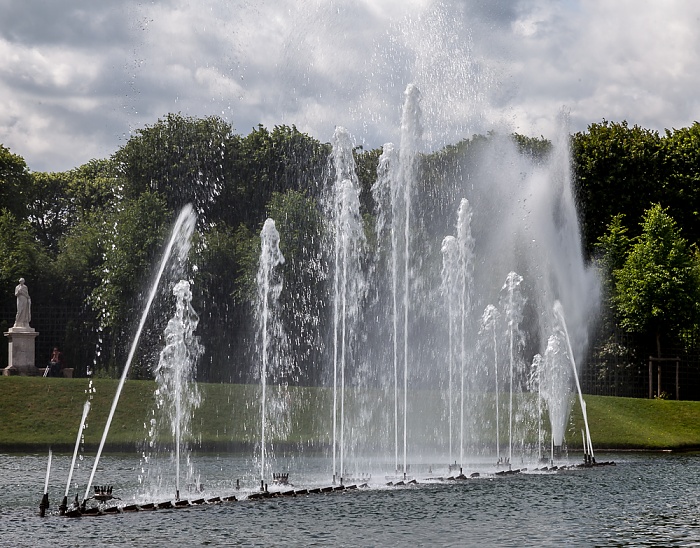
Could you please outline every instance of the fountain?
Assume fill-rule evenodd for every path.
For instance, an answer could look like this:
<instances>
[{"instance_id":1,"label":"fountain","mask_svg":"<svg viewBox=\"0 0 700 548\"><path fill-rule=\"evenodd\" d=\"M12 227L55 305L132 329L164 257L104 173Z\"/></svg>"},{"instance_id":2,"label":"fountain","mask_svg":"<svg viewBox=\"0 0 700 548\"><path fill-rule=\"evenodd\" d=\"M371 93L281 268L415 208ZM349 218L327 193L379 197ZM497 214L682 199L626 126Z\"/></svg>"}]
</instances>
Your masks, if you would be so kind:
<instances>
[{"instance_id":1,"label":"fountain","mask_svg":"<svg viewBox=\"0 0 700 548\"><path fill-rule=\"evenodd\" d=\"M86 421L91 405L89 400L84 403L83 411L77 435L73 454L69 471L64 495L63 500L60 506L60 511L62 515L65 513L68 507L67 501L78 452Z\"/></svg>"},{"instance_id":2,"label":"fountain","mask_svg":"<svg viewBox=\"0 0 700 548\"><path fill-rule=\"evenodd\" d=\"M563 331L566 348L568 352L569 361L572 367L572 373L574 378L585 427L585 436L583 442L584 454L584 458L589 460L590 463L595 463L595 458L594 456L588 421L586 406L581 390L580 384L573 351L566 324L563 308L559 301L555 301L554 306L554 311L561 323L561 327Z\"/></svg>"},{"instance_id":3,"label":"fountain","mask_svg":"<svg viewBox=\"0 0 700 548\"><path fill-rule=\"evenodd\" d=\"M359 182L356 175L352 143L349 133L340 126L335 132L333 138L333 165L335 169L335 180L331 188L330 209L330 230L333 235L333 409L333 483L335 484L337 475L336 456L339 452L339 465L341 482L346 473L345 466L345 426L346 376L347 364L352 361L352 350L355 346L353 336L357 331L357 324L360 304L364 297L365 283L361 265L365 243L359 199ZM340 400L340 405L338 410L338 391ZM340 428L338 428L338 417L340 417ZM340 374L340 384L338 384L338 374Z\"/></svg>"},{"instance_id":4,"label":"fountain","mask_svg":"<svg viewBox=\"0 0 700 548\"><path fill-rule=\"evenodd\" d=\"M162 276L170 260L174 257L174 272L180 271L186 259L190 246L190 238L194 230L196 217L191 206L187 205L181 211L173 227L170 240L167 245L145 306L114 397L89 479L87 485L82 505L88 500L94 478L114 414L135 353L152 304L157 294Z\"/></svg>"},{"instance_id":5,"label":"fountain","mask_svg":"<svg viewBox=\"0 0 700 548\"><path fill-rule=\"evenodd\" d=\"M330 464L333 484L347 481L349 454L354 461L354 478L372 478L374 474L356 472L362 458L393 485L407 485L416 473L448 461L450 472L460 470L456 479L467 480L463 468L472 468L471 477L492 473L517 473L513 463L540 462L545 441L543 414L549 415L551 447L562 448L570 405L569 388L572 374L577 379L575 357L585 350L587 321L596 299L586 302L585 293L596 295L595 277L583 264L578 246L572 243L577 235L568 173L565 140L558 141L547 159L534 160L520 153L511 138L494 135L469 162L458 155L438 184L428 179L422 165L420 94L415 86L406 87L400 146L384 145L372 194L375 202L376 240L367 243L351 136L344 128L337 128L333 137L330 177L326 194L329 278L327 299L332 305L328 363L332 385ZM266 219L262 231L255 314L257 327L257 373L260 379L259 445L256 450L260 496L268 497L267 477L277 486L289 485L289 472L271 472L274 440L284 440L290 426L285 370L286 341L279 299L283 287L279 267L284 261L274 220ZM167 343L156 371L160 407L171 410L168 420L174 441L175 501L180 501L180 453L191 410L198 404L197 391L190 386L199 349L192 334L197 325L187 281L174 287L178 303L165 335ZM587 463L595 462L586 418L584 442ZM574 310L572 332L568 332L561 303ZM157 279L132 348L130 360L158 285ZM377 314L372 328L364 322L363 310L370 305ZM390 384L393 398L372 397ZM174 244L172 239L161 265L161 274ZM153 427L151 442L153 446L161 430ZM181 239L187 240L190 234L176 227ZM480 324L472 311L483 308ZM553 448L550 462L560 458ZM457 224L449 223L457 210Z\"/></svg>"},{"instance_id":6,"label":"fountain","mask_svg":"<svg viewBox=\"0 0 700 548\"><path fill-rule=\"evenodd\" d=\"M599 296L595 273L584 263L569 171L568 129L564 115L550 152L538 156L522 151L506 127L484 137L457 142L478 128L450 123L454 109L474 109L484 97L477 83L490 77L472 56L468 46L424 30L443 30L447 21L438 9L405 25L401 39L419 38L405 65L395 69L389 55L371 69L391 79L390 92L405 88L397 145L386 143L381 150L370 207L365 202L353 157L355 143L346 129L338 127L332 137L331 167L325 190L327 254L313 259L328 268L327 292L317 300L328 303L328 321L320 314L308 321L308 330L324 347L328 387L333 401L313 411L333 419L311 434L324 443L333 484L348 482L348 466L363 462L372 469L354 476L367 483L390 474L392 486L408 484L409 473L434 479L433 467L448 463L450 472L470 468L473 476L511 473L514 463L540 462L547 435L552 448L550 463L561 458L569 416L571 375L578 381L576 363L586 352L588 329ZM280 302L283 235L269 218L262 227L255 313L256 337L254 369L260 381L259 416L245 428L258 434L251 473L262 488L249 499L276 496L265 484L269 477L277 487L289 485L289 472L272 472L273 446L292 426L284 376L286 341ZM181 503L180 460L186 448L188 420L199 399L192 382L198 349L192 334L197 325L187 281L174 286L178 306L165 334L166 341L157 370L159 406L173 438L174 500ZM174 228L125 365L84 497L88 498L118 399L167 263L175 249L184 257L195 220L190 209L185 209ZM591 436L579 386L579 398L586 426L583 441L587 461L594 462ZM149 439L152 449L163 434L163 427L154 417ZM337 488L313 486L295 493L330 492ZM98 497L112 497L111 486L95 490ZM248 401L231 401L232 406L247 406ZM153 454L145 458L155 471ZM469 116L470 123L482 116L477 112Z\"/></svg>"},{"instance_id":7,"label":"fountain","mask_svg":"<svg viewBox=\"0 0 700 548\"><path fill-rule=\"evenodd\" d=\"M258 325L258 334L259 370L261 391L260 406L260 480L261 490L266 490L265 478L268 474L266 459L267 456L270 430L277 434L283 431L281 427L286 414L286 400L280 390L268 395L268 382L277 380L283 369L281 361L284 342L284 334L279 317L278 300L282 287L282 281L277 270L278 266L284 262L284 258L279 248L280 236L276 229L274 220L268 218L265 222L261 234L261 251L257 276L257 301L256 314Z\"/></svg>"},{"instance_id":8,"label":"fountain","mask_svg":"<svg viewBox=\"0 0 700 548\"><path fill-rule=\"evenodd\" d=\"M188 467L186 481L187 486L199 487L199 481L195 478L188 447L188 442L191 435L191 419L193 410L199 406L201 399L197 386L194 382L195 367L203 350L194 332L197 327L199 319L191 304L192 296L189 282L181 279L173 288L173 294L176 299L176 308L173 317L169 320L164 332L165 346L161 352L155 371L156 389L156 418L152 419L149 434L149 448L154 451L160 442L161 432L167 425L174 446L175 482L175 499L180 500L180 482L181 454L184 450ZM157 468L157 452L148 458L149 474L154 472L149 468ZM161 471L157 476L161 477L167 473Z\"/></svg>"},{"instance_id":9,"label":"fountain","mask_svg":"<svg viewBox=\"0 0 700 548\"><path fill-rule=\"evenodd\" d=\"M496 330L499 314L495 306L490 304L486 308L483 313L481 322L482 324L481 333L489 335L493 343L492 347L494 363L494 374L495 384L494 388L495 400L495 428L496 458L498 463L501 463L500 440L500 410L499 397L500 391L498 367L499 360L498 355L498 342Z\"/></svg>"},{"instance_id":10,"label":"fountain","mask_svg":"<svg viewBox=\"0 0 700 548\"><path fill-rule=\"evenodd\" d=\"M460 313L460 379L460 474L464 460L465 412L465 379L467 363L467 320L471 312L471 304L473 288L474 250L474 242L471 232L472 211L468 200L462 199L458 210L457 237L459 256L459 285L460 291L459 295Z\"/></svg>"},{"instance_id":11,"label":"fountain","mask_svg":"<svg viewBox=\"0 0 700 548\"><path fill-rule=\"evenodd\" d=\"M471 232L471 223L472 213L468 200L462 199L458 210L457 237L447 235L443 240L441 249L443 254L442 283L441 289L446 299L446 309L448 320L448 405L449 459L450 467L458 468L452 464L452 444L453 426L452 422L453 392L452 388L454 375L453 364L455 351L458 347L460 364L459 373L459 413L460 472L464 461L465 437L465 385L467 369L467 327L470 314L473 289L472 279L473 271L473 254L474 242ZM459 324L459 343L455 345L454 338L455 324Z\"/></svg>"},{"instance_id":12,"label":"fountain","mask_svg":"<svg viewBox=\"0 0 700 548\"><path fill-rule=\"evenodd\" d=\"M442 282L442 291L445 298L445 307L448 323L448 344L447 348L448 360L448 391L446 400L448 411L448 431L449 441L448 462L452 464L453 452L453 389L455 344L454 343L454 332L459 310L457 306L458 300L457 275L459 264L459 254L457 242L454 236L449 235L444 238L441 247L443 255ZM461 377L463 384L463 370Z\"/></svg>"},{"instance_id":13,"label":"fountain","mask_svg":"<svg viewBox=\"0 0 700 548\"><path fill-rule=\"evenodd\" d=\"M333 390L331 451L333 480L345 474L348 447L352 445L355 457L379 462L392 451L394 477L406 480L410 445L415 460L437 457L457 469L456 446L459 442L459 468L481 456L495 455L496 462L509 468L516 457L522 461L539 460L544 439L541 416L545 405L559 446L568 414L568 386L557 376L563 367L545 347L561 323L552 314L554 299L568 302L576 311L572 353L585 351L588 320L596 310L597 282L594 272L583 264L571 190L566 138L558 138L546 159L524 156L509 137L494 135L471 157L456 156L453 168L439 174L440 184L427 180L420 163L421 133L420 91L410 84L406 89L402 115L400 147L384 144L372 193L376 210L376 242L367 248L360 222L359 191L349 132L338 127L333 137L333 174L328 183L330 297L333 306L331 377ZM459 195L456 234L441 238L439 246L432 245L444 224L445 215ZM390 411L383 397L373 401L367 395L374 383L393 388ZM361 322L357 310L370 305L378 312L372 326ZM362 404L349 406L348 380L361 389ZM421 394L425 390L438 390L444 407L428 404ZM367 417L385 424L372 429L381 432L377 441L361 431L367 429ZM486 306L479 330L471 310L494 300L499 304ZM437 276L435 249L441 250L442 266ZM501 445L506 430L508 447L504 456ZM530 367L536 353L545 358ZM503 276L505 283L497 286L494 281ZM367 333L370 328L388 336ZM536 406L529 392L537 392ZM447 424L437 429L443 416ZM567 129L562 116L561 132ZM347 432L353 436L348 446Z\"/></svg>"},{"instance_id":14,"label":"fountain","mask_svg":"<svg viewBox=\"0 0 700 548\"><path fill-rule=\"evenodd\" d=\"M391 280L391 300L394 388L394 436L395 474L403 473L404 479L407 473L408 425L409 326L411 298L411 261L412 257L411 236L412 187L415 181L420 140L422 134L420 102L420 92L416 86L410 85L406 87L401 124L401 143L399 151L395 156L393 145L387 143L380 165L381 170L375 188L375 195L380 198L377 205L379 210L377 231L380 238L386 235L382 233L388 230L390 237L391 260L389 269ZM403 428L403 462L399 466L399 364L402 358L403 367Z\"/></svg>"},{"instance_id":15,"label":"fountain","mask_svg":"<svg viewBox=\"0 0 700 548\"><path fill-rule=\"evenodd\" d=\"M508 385L509 401L508 411L509 419L508 436L509 434L508 464L512 463L513 439L513 425L514 409L513 405L514 389L514 376L520 364L519 358L520 354L519 349L524 344L523 335L519 327L522 320L522 311L524 304L519 288L523 278L515 272L510 272L501 290L505 292L503 300L502 308L507 324L506 340L508 344L509 368L509 381Z\"/></svg>"}]
</instances>

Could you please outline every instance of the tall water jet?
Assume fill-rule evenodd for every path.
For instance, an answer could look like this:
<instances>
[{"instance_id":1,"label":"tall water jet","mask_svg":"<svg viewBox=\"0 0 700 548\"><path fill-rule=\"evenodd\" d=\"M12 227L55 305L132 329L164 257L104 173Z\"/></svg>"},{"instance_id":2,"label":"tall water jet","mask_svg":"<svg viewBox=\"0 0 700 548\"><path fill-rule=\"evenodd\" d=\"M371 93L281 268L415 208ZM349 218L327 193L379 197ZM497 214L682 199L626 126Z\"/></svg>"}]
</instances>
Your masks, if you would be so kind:
<instances>
[{"instance_id":1,"label":"tall water jet","mask_svg":"<svg viewBox=\"0 0 700 548\"><path fill-rule=\"evenodd\" d=\"M404 313L403 332L404 349L403 387L404 398L403 415L403 469L404 477L407 473L407 444L408 386L409 332L410 272L411 250L411 195L413 182L416 176L416 162L420 139L422 135L420 100L420 92L416 86L409 84L406 89L401 122L401 146L399 154L399 183L403 189L404 221L404 230L403 255L404 259L403 308Z\"/></svg>"},{"instance_id":2,"label":"tall water jet","mask_svg":"<svg viewBox=\"0 0 700 548\"><path fill-rule=\"evenodd\" d=\"M394 442L395 472L399 474L399 364L403 362L403 464L401 468L405 476L407 472L407 436L408 392L409 328L411 290L410 286L411 264L411 218L413 183L416 177L419 144L422 136L420 101L420 92L416 86L409 84L406 89L402 112L400 146L397 154L392 145L386 143L378 168L378 179L373 189L378 209L377 233L381 239L385 231L389 231L390 243L390 259L389 270L391 281L391 302L394 392Z\"/></svg>"},{"instance_id":3,"label":"tall water jet","mask_svg":"<svg viewBox=\"0 0 700 548\"><path fill-rule=\"evenodd\" d=\"M260 413L260 474L261 488L264 483L266 473L267 437L269 423L267 386L270 379L274 379L281 369L280 358L280 351L284 336L278 310L278 301L283 285L277 267L285 262L279 247L280 237L273 220L269 218L265 221L261 234L261 252L256 280L257 286L256 314L258 326L258 349L260 364L259 370L261 387ZM273 410L276 411L275 418L279 418L279 406L273 405ZM280 403L278 399L273 403Z\"/></svg>"},{"instance_id":4,"label":"tall water jet","mask_svg":"<svg viewBox=\"0 0 700 548\"><path fill-rule=\"evenodd\" d=\"M528 381L528 387L531 392L535 392L537 395L537 454L538 463L542 460L542 447L543 441L542 418L542 403L543 399L542 392L542 374L543 360L542 355L538 353L533 358L530 374Z\"/></svg>"},{"instance_id":5,"label":"tall water jet","mask_svg":"<svg viewBox=\"0 0 700 548\"><path fill-rule=\"evenodd\" d=\"M460 362L461 366L460 371L460 466L464 465L464 442L465 428L464 424L465 404L465 390L464 386L467 361L467 323L468 317L471 312L471 303L473 287L474 252L474 239L471 232L472 211L468 200L462 198L458 211L457 234L457 243L459 254L459 282L460 291L459 295L460 317Z\"/></svg>"},{"instance_id":6,"label":"tall water jet","mask_svg":"<svg viewBox=\"0 0 700 548\"><path fill-rule=\"evenodd\" d=\"M519 289L523 277L514 272L510 272L502 288L503 296L502 302L504 319L508 322L506 335L508 343L509 353L509 438L508 463L512 465L513 435L513 427L514 407L513 403L516 368L520 362L519 357L519 351L524 343L522 333L519 327L522 321L524 301Z\"/></svg>"},{"instance_id":7,"label":"tall water jet","mask_svg":"<svg viewBox=\"0 0 700 548\"><path fill-rule=\"evenodd\" d=\"M452 465L453 459L453 387L455 343L455 327L459 314L459 297L460 293L458 287L459 258L460 256L457 241L454 236L448 235L443 239L441 249L443 257L442 276L442 283L441 287L445 303L445 310L448 322L448 394L447 398L448 416L448 462Z\"/></svg>"},{"instance_id":8,"label":"tall water jet","mask_svg":"<svg viewBox=\"0 0 700 548\"><path fill-rule=\"evenodd\" d=\"M145 306L121 376L117 388L98 449L83 499L83 502L87 501L94 478L114 414L135 353L152 304L157 294L161 279L168 263L173 256L178 265L184 265L190 248L190 239L195 227L196 219L192 206L188 204L181 211L172 230L171 236L164 253Z\"/></svg>"},{"instance_id":9,"label":"tall water jet","mask_svg":"<svg viewBox=\"0 0 700 548\"><path fill-rule=\"evenodd\" d=\"M398 363L399 359L398 318L398 217L400 210L398 202L400 197L396 174L399 159L398 152L392 143L385 143L382 148L382 153L378 162L376 183L372 186L372 195L377 205L376 228L378 243L377 255L381 257L385 253L387 234L388 230L388 243L390 258L388 268L391 280L391 311L392 323L391 336L393 375L393 416L394 450L394 470L398 473L399 424Z\"/></svg>"},{"instance_id":10,"label":"tall water jet","mask_svg":"<svg viewBox=\"0 0 700 548\"><path fill-rule=\"evenodd\" d=\"M496 445L496 452L497 462L501 463L500 444L500 409L499 396L500 388L499 381L497 327L500 315L495 305L488 304L484 311L481 320L481 328L480 333L485 336L490 336L492 345L494 362L495 398L495 423Z\"/></svg>"},{"instance_id":11,"label":"tall water jet","mask_svg":"<svg viewBox=\"0 0 700 548\"><path fill-rule=\"evenodd\" d=\"M333 293L334 313L333 336L333 483L337 475L336 455L339 451L339 459L341 480L345 473L345 403L346 371L348 363L352 358L352 336L356 331L360 304L364 296L366 286L361 265L365 244L365 238L360 210L359 191L359 182L356 176L352 142L349 133L343 128L338 126L333 137L333 158L336 175L332 191L331 229L334 236ZM340 405L338 410L338 392L340 392ZM340 391L338 383L338 375L340 375ZM340 419L340 427L338 431L338 415Z\"/></svg>"},{"instance_id":12,"label":"tall water jet","mask_svg":"<svg viewBox=\"0 0 700 548\"><path fill-rule=\"evenodd\" d=\"M161 352L155 371L156 389L156 403L159 413L166 422L173 440L175 471L175 497L179 501L181 491L180 486L181 454L185 452L188 465L186 480L188 484L193 484L193 470L191 464L188 443L191 432L191 424L192 412L201 404L201 397L194 381L197 363L203 351L198 339L194 334L200 319L191 305L192 295L189 281L181 280L173 287L173 294L176 300L175 312L165 328L165 346ZM155 424L151 431L151 448L159 443L160 429Z\"/></svg>"},{"instance_id":13,"label":"tall water jet","mask_svg":"<svg viewBox=\"0 0 700 548\"><path fill-rule=\"evenodd\" d=\"M564 434L569 411L569 405L571 369L569 363L570 359L566 350L562 331L559 327L549 338L544 356L540 378L540 384L542 397L546 403L549 414L551 432L554 447L562 447Z\"/></svg>"}]
</instances>

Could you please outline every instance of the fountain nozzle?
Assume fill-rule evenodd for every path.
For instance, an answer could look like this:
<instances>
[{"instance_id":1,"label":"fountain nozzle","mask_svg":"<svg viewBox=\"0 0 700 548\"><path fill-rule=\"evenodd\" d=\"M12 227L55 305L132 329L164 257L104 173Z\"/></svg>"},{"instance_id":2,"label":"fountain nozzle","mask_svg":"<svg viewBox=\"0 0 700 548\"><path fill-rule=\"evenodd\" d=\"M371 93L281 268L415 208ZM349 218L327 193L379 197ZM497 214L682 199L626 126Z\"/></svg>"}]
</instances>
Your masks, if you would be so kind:
<instances>
[{"instance_id":1,"label":"fountain nozzle","mask_svg":"<svg viewBox=\"0 0 700 548\"><path fill-rule=\"evenodd\" d=\"M67 500L67 496L64 496L60 506L59 507L59 514L60 516L64 516L66 512L68 505Z\"/></svg>"},{"instance_id":2,"label":"fountain nozzle","mask_svg":"<svg viewBox=\"0 0 700 548\"><path fill-rule=\"evenodd\" d=\"M49 507L49 502L48 493L44 493L39 507L40 511L40 517L44 517L46 511Z\"/></svg>"}]
</instances>

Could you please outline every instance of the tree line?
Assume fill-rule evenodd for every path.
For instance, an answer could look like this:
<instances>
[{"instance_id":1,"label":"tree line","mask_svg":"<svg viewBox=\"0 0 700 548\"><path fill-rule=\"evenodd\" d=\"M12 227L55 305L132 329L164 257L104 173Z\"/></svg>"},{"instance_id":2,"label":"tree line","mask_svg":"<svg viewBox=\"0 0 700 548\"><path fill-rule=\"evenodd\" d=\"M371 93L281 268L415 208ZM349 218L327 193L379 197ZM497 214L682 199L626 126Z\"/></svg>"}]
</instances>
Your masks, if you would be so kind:
<instances>
[{"instance_id":1,"label":"tree line","mask_svg":"<svg viewBox=\"0 0 700 548\"><path fill-rule=\"evenodd\" d=\"M255 334L251 321L260 227L267 216L275 219L282 238L284 288L282 308L299 384L322 383L323 326L328 324L330 304L320 297L329 266L318 262L325 241L322 203L325 180L331 175L330 146L289 126L257 127L247 135L237 135L231 125L217 117L195 118L171 114L136 132L111 158L94 160L66 172L48 173L31 171L22 158L0 144L0 306L3 331L13 323L14 297L12 290L20 276L27 280L35 307L33 324L42 334L38 360L54 345L59 345L79 373L118 374L141 312L154 267L172 222L184 205L191 202L198 217L189 273L197 299L202 341L208 352L199 367L200 380L238 382L250 380L250 353ZM700 259L696 245L700 235L700 124L661 133L626 124L603 121L571 136L572 168L586 255L598 264L604 281L606 320L613 327L640 334L638 345L651 345L658 354L668 345L689 344L698 322ZM445 222L443 234L448 232L458 191L451 181L469 158L474 158L493 135L476 135L421 157L418 191L428 197L438 189L445 200L425 200L423 215ZM361 192L360 199L370 244L375 211L371 193L382 149L363 150L360 146L354 152ZM513 135L522 154L544 159L552 147L547 139ZM163 330L153 329L153 340L145 340L134 375L147 376ZM312 317L320 324L310 331L307 318ZM154 313L154 322L162 322L163 314Z\"/></svg>"}]
</instances>

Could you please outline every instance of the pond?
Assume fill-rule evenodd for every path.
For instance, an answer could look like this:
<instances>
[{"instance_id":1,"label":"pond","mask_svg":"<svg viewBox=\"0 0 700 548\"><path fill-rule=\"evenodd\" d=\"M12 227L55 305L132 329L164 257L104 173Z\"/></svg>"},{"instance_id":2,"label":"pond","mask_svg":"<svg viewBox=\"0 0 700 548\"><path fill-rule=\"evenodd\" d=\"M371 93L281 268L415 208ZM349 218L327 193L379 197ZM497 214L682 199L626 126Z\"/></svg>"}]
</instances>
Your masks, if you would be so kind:
<instances>
[{"instance_id":1,"label":"pond","mask_svg":"<svg viewBox=\"0 0 700 548\"><path fill-rule=\"evenodd\" d=\"M385 478L373 476L369 488L340 492L227 503L73 519L57 516L70 463L69 456L54 454L49 491L51 506L45 518L38 517L38 508L43 490L47 458L40 455L0 455L0 515L3 546L96 545L103 546L164 545L174 542L190 545L293 546L564 546L691 546L700 543L699 497L700 461L695 454L632 454L598 455L598 462L614 460L616 465L551 472L528 472L505 476L488 473L462 481L436 481L416 472L417 486L386 486ZM201 456L197 458L206 497L235 494L242 499L256 488L245 474L251 459L229 456ZM136 456L105 455L95 481L114 485L114 492L125 503L138 501L140 461ZM324 484L326 460L310 458L297 462L299 471L289 470L296 489ZM84 487L88 466L82 466L75 477ZM71 487L71 498L81 492L77 485ZM245 478L237 492L236 479ZM169 499L164 492L158 501Z\"/></svg>"}]
</instances>

